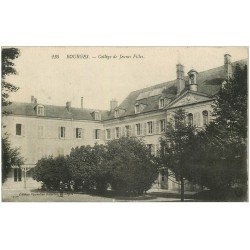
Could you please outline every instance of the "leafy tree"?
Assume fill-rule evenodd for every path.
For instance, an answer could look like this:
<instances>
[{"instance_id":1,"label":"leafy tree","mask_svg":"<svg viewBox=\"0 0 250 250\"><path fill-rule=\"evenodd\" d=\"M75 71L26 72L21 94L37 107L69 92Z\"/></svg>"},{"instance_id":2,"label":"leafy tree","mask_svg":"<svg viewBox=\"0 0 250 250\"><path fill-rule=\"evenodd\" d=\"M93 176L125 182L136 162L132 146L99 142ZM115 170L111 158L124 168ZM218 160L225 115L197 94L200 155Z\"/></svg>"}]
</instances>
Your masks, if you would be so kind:
<instances>
[{"instance_id":1,"label":"leafy tree","mask_svg":"<svg viewBox=\"0 0 250 250\"><path fill-rule=\"evenodd\" d=\"M12 148L10 144L9 140L7 136L3 136L5 137L2 137L2 181L3 183L6 179L12 167L17 166L19 166L20 167L23 163L24 162L22 157L20 155L19 149L17 148Z\"/></svg>"},{"instance_id":2,"label":"leafy tree","mask_svg":"<svg viewBox=\"0 0 250 250\"><path fill-rule=\"evenodd\" d=\"M82 188L86 190L91 190L95 189L102 193L107 189L109 176L109 171L106 166L105 162L106 156L106 147L103 145L97 145L97 143L94 147L88 146L83 146L72 149L69 156L67 160L71 175L73 180L75 184L75 189Z\"/></svg>"},{"instance_id":3,"label":"leafy tree","mask_svg":"<svg viewBox=\"0 0 250 250\"><path fill-rule=\"evenodd\" d=\"M6 76L17 73L14 67L14 65L13 60L17 58L19 55L19 50L15 48L2 48L1 54L2 56L2 73L1 77L2 85L2 107L7 105L11 102L8 100L10 92L14 92L18 90L18 87L17 87L10 83L6 82ZM2 136L2 182L6 181L7 176L11 169L11 167L16 165L19 166L23 164L23 160L17 148L12 148L9 141L7 134L6 136ZM7 112L3 112L4 115Z\"/></svg>"},{"instance_id":4,"label":"leafy tree","mask_svg":"<svg viewBox=\"0 0 250 250\"><path fill-rule=\"evenodd\" d=\"M192 181L195 182L212 190L223 191L225 193L234 187L242 187L244 192L246 193L247 185L247 66L242 68L240 65L236 65L233 78L229 79L219 92L217 97L213 106L213 121L206 127L205 131L199 132L197 136L194 150L195 152L189 160L192 162L193 172L193 177L189 176Z\"/></svg>"},{"instance_id":5,"label":"leafy tree","mask_svg":"<svg viewBox=\"0 0 250 250\"><path fill-rule=\"evenodd\" d=\"M14 48L2 48L2 77L1 75L2 81L2 106L6 106L10 104L10 101L8 100L10 91L11 92L16 92L19 88L11 83L7 82L6 81L6 76L13 75L17 74L17 72L15 68L14 69L15 64L13 62L14 59L18 58L20 52L18 49Z\"/></svg>"},{"instance_id":6,"label":"leafy tree","mask_svg":"<svg viewBox=\"0 0 250 250\"><path fill-rule=\"evenodd\" d=\"M164 136L161 140L161 147L160 162L168 169L169 169L177 181L180 181L181 187L181 201L184 201L184 188L185 182L184 184L185 177L189 175L190 168L189 167L190 162L188 160L191 154L193 154L193 148L195 140L195 131L193 126L186 121L187 117L185 112L182 108L173 113L173 118L168 121L166 128L166 132Z\"/></svg>"},{"instance_id":7,"label":"leafy tree","mask_svg":"<svg viewBox=\"0 0 250 250\"><path fill-rule=\"evenodd\" d=\"M43 183L43 187L46 189L51 190L59 190L60 186L60 182L62 181L64 185L69 186L70 184L71 178L69 170L67 165L67 161L65 157L63 156L59 156L55 158L51 157L53 156L47 156L49 157L44 157L39 160L36 165L33 169L32 173L35 180L40 181Z\"/></svg>"},{"instance_id":8,"label":"leafy tree","mask_svg":"<svg viewBox=\"0 0 250 250\"><path fill-rule=\"evenodd\" d=\"M107 164L111 172L111 178L110 182L112 189L118 192L125 194L141 194L146 191L150 188L157 177L158 172L154 157L151 155L149 150L143 142L135 138L124 138L124 137L117 140L110 141L107 145Z\"/></svg>"}]
</instances>

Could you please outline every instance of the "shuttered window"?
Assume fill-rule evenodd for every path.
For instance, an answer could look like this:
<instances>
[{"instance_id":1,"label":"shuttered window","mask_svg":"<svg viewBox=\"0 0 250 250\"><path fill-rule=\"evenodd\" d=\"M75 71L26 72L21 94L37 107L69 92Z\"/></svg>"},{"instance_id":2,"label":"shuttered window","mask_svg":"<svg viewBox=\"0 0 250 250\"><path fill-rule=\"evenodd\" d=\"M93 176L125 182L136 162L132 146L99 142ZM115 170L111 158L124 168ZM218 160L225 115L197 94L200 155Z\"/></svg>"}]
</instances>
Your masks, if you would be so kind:
<instances>
[{"instance_id":1,"label":"shuttered window","mask_svg":"<svg viewBox=\"0 0 250 250\"><path fill-rule=\"evenodd\" d=\"M82 138L82 128L76 128L76 138Z\"/></svg>"}]
</instances>

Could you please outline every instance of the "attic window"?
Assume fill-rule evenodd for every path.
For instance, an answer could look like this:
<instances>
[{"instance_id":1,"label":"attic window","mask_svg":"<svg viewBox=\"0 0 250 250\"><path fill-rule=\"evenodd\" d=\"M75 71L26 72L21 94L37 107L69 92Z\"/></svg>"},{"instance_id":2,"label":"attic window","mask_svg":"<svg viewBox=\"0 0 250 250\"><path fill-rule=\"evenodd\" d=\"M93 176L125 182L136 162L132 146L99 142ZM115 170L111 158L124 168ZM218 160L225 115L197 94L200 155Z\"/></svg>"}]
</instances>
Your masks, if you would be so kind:
<instances>
[{"instance_id":1,"label":"attic window","mask_svg":"<svg viewBox=\"0 0 250 250\"><path fill-rule=\"evenodd\" d=\"M115 110L114 114L115 118L119 117L119 110L117 110L119 109Z\"/></svg>"},{"instance_id":2,"label":"attic window","mask_svg":"<svg viewBox=\"0 0 250 250\"><path fill-rule=\"evenodd\" d=\"M37 115L40 116L44 116L44 106L40 105L38 105L37 108Z\"/></svg>"},{"instance_id":3,"label":"attic window","mask_svg":"<svg viewBox=\"0 0 250 250\"><path fill-rule=\"evenodd\" d=\"M165 104L165 99L163 98L162 97L159 101L159 108L164 108Z\"/></svg>"},{"instance_id":4,"label":"attic window","mask_svg":"<svg viewBox=\"0 0 250 250\"><path fill-rule=\"evenodd\" d=\"M140 106L141 105L137 104L135 106L135 114L141 113L140 112Z\"/></svg>"},{"instance_id":5,"label":"attic window","mask_svg":"<svg viewBox=\"0 0 250 250\"><path fill-rule=\"evenodd\" d=\"M95 111L94 114L94 119L97 120L101 120L101 115L99 111Z\"/></svg>"}]
</instances>

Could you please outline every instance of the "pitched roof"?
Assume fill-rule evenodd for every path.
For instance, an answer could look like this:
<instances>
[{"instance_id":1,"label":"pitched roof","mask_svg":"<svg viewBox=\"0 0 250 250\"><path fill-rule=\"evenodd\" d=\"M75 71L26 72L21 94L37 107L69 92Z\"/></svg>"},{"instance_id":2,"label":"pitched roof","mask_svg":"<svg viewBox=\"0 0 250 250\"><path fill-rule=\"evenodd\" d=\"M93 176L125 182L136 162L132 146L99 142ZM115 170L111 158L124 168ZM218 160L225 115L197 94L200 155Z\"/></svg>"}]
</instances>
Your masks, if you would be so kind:
<instances>
[{"instance_id":1,"label":"pitched roof","mask_svg":"<svg viewBox=\"0 0 250 250\"><path fill-rule=\"evenodd\" d=\"M103 119L107 118L107 112L109 111L98 110L88 109L84 109L71 107L69 111L68 110L65 106L46 105L42 105L44 106L44 116L42 117L55 118L67 119L80 120L90 120L94 121L93 111L100 111ZM21 115L34 117L38 116L35 109L36 105L32 103L31 103L12 102L11 104L5 107L3 107L3 111L9 112L11 114L17 115Z\"/></svg>"},{"instance_id":2,"label":"pitched roof","mask_svg":"<svg viewBox=\"0 0 250 250\"><path fill-rule=\"evenodd\" d=\"M141 113L160 110L158 109L159 98L163 97L167 99L168 103L177 98L177 80L173 80L171 81L165 82L145 88L131 92L117 108L120 108L124 110L120 117L123 117L131 115L135 115L135 104L143 104L143 109ZM87 120L94 121L93 111L101 111L101 120L107 120L114 119L114 112L102 110L86 109L77 108L71 107L69 112L65 106L43 105L45 109L45 113L44 117L79 120ZM211 97L218 93L222 83L225 79L224 66L219 67L204 71L198 73L197 78L198 88L198 92L205 94ZM16 115L37 116L34 103L27 103L13 102L10 106L3 107L3 111L9 112ZM247 58L233 63L233 67L237 64L243 65L247 65ZM187 75L184 79L185 83L185 88L181 94L188 90L188 78Z\"/></svg>"},{"instance_id":3,"label":"pitched roof","mask_svg":"<svg viewBox=\"0 0 250 250\"><path fill-rule=\"evenodd\" d=\"M118 107L126 110L120 117L128 116L135 114L135 104L143 104L146 106L141 113L159 110L158 106L159 98L162 97L166 98L169 102L173 101L177 96L177 80L173 80L171 81L165 82L145 88L131 92L125 99ZM224 64L223 66L200 72L198 72L197 78L198 88L197 92L203 93L211 97L218 93L218 92L221 87L221 85L225 79ZM232 63L233 67L237 64L246 65L247 63L247 58L239 61ZM185 76L184 80L185 82L185 88L182 93L189 89L188 84L188 76ZM114 119L114 114L109 112L108 119Z\"/></svg>"}]
</instances>

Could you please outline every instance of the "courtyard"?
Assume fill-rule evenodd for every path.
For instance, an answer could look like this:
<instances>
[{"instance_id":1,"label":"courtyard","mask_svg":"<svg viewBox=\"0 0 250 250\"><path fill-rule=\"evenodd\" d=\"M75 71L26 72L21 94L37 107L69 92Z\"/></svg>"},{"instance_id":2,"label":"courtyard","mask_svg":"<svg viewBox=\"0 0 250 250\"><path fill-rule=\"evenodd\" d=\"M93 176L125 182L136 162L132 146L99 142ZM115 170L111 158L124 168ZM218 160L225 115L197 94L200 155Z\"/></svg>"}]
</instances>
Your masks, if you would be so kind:
<instances>
[{"instance_id":1,"label":"courtyard","mask_svg":"<svg viewBox=\"0 0 250 250\"><path fill-rule=\"evenodd\" d=\"M106 193L105 195L101 195L92 193L85 193L81 192L75 193L64 192L62 198L59 192L47 192L36 189L34 190L27 190L24 189L20 190L2 190L2 201L7 202L180 202L180 194L177 192L158 189L149 190L147 193L141 196L121 196L116 194L111 191ZM194 201L192 192L187 192L185 195L185 201L189 202Z\"/></svg>"}]
</instances>

